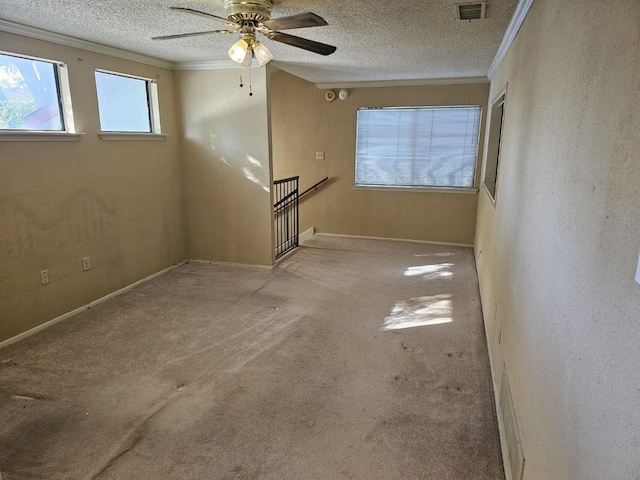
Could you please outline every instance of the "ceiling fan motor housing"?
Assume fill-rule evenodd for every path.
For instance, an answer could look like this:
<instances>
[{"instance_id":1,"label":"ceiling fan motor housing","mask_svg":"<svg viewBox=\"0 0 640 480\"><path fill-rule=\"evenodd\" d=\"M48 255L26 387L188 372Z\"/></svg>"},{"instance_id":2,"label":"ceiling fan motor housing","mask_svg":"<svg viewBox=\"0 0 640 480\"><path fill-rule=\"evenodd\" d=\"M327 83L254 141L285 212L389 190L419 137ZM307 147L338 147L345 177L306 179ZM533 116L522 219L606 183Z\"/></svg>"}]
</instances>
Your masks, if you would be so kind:
<instances>
[{"instance_id":1,"label":"ceiling fan motor housing","mask_svg":"<svg viewBox=\"0 0 640 480\"><path fill-rule=\"evenodd\" d=\"M224 7L228 18L237 22L248 21L262 22L270 19L271 15L272 0L224 0Z\"/></svg>"}]
</instances>

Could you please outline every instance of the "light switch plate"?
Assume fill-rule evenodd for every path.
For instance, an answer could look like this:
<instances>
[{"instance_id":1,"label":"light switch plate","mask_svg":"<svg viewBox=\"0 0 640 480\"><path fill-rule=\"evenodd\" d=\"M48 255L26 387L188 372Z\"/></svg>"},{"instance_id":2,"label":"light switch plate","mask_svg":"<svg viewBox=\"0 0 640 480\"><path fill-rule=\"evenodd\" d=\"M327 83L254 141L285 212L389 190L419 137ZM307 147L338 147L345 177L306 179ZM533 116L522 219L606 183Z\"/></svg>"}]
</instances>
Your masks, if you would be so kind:
<instances>
[{"instance_id":1,"label":"light switch plate","mask_svg":"<svg viewBox=\"0 0 640 480\"><path fill-rule=\"evenodd\" d=\"M635 279L636 282L640 284L640 256L639 256L637 269Z\"/></svg>"}]
</instances>

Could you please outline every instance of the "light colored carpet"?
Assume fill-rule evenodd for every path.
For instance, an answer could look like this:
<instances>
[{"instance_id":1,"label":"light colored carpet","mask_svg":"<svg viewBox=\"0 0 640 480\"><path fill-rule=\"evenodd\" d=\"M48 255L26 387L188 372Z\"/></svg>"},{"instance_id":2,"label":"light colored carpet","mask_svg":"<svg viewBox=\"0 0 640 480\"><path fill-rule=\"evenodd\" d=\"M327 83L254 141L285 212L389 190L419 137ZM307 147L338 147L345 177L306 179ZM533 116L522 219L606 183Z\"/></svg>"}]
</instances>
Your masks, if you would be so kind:
<instances>
[{"instance_id":1,"label":"light colored carpet","mask_svg":"<svg viewBox=\"0 0 640 480\"><path fill-rule=\"evenodd\" d=\"M498 480L503 473L472 249L397 242L316 236L272 271L190 263L16 344L0 350L0 470L3 479L377 479Z\"/></svg>"}]
</instances>

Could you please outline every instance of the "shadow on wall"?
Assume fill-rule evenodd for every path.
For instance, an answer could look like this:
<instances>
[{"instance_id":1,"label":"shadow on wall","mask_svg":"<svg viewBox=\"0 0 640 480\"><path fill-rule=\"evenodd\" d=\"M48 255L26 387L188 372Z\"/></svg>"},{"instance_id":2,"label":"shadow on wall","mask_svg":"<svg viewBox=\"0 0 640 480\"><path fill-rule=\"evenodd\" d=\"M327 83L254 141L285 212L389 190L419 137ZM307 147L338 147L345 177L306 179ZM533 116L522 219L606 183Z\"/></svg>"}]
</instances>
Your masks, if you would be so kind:
<instances>
[{"instance_id":1,"label":"shadow on wall","mask_svg":"<svg viewBox=\"0 0 640 480\"><path fill-rule=\"evenodd\" d=\"M195 182L195 186L219 193L225 192L229 195L229 199L233 198L237 200L244 194L257 191L252 187L257 187L262 192L270 193L269 171L268 160L261 160L253 152L243 151L229 151L224 148L225 141L224 136L211 133L209 143L205 146L197 140L187 140L191 150L189 173Z\"/></svg>"},{"instance_id":2,"label":"shadow on wall","mask_svg":"<svg viewBox=\"0 0 640 480\"><path fill-rule=\"evenodd\" d=\"M249 154L228 160L224 153L224 149L220 148L220 144L219 136L214 133L210 133L210 146L212 155L226 165L241 172L246 179L258 185L266 192L270 192L270 186L268 170L268 162L262 161ZM267 166L265 167L266 162Z\"/></svg>"},{"instance_id":3,"label":"shadow on wall","mask_svg":"<svg viewBox=\"0 0 640 480\"><path fill-rule=\"evenodd\" d=\"M71 242L78 243L100 241L113 236L116 212L103 198L91 191L80 189L70 194L65 201L57 205L51 204L29 207L15 200L0 200L0 255L6 258L29 254L33 252L59 251L63 249Z\"/></svg>"},{"instance_id":4,"label":"shadow on wall","mask_svg":"<svg viewBox=\"0 0 640 480\"><path fill-rule=\"evenodd\" d=\"M0 257L2 261L0 272L0 340L8 339L42 323L98 298L106 292L116 290L108 285L116 285L123 279L119 267L122 263L122 219L115 208L101 196L89 190L80 189L71 193L62 201L44 202L36 196L16 197L12 199L0 199ZM81 256L92 256L100 273L87 274L82 270ZM46 271L52 283L44 289L40 278L40 271Z\"/></svg>"},{"instance_id":5,"label":"shadow on wall","mask_svg":"<svg viewBox=\"0 0 640 480\"><path fill-rule=\"evenodd\" d=\"M266 112L266 102L260 96L246 97L239 97L240 93L234 90L225 95L220 92L212 92L212 98L216 100L214 107L202 103L201 99L192 99L193 104L189 107L193 115L185 126L185 139L188 146L194 147L190 160L195 165L206 166L205 170L199 168L194 172L196 180L202 181L201 175L212 170L217 174L225 174L224 169L217 168L219 164L239 172L245 179L257 185L266 192L271 192L269 137L267 133L268 119ZM220 182L216 182L216 186L220 186ZM235 187L242 187L238 183Z\"/></svg>"}]
</instances>

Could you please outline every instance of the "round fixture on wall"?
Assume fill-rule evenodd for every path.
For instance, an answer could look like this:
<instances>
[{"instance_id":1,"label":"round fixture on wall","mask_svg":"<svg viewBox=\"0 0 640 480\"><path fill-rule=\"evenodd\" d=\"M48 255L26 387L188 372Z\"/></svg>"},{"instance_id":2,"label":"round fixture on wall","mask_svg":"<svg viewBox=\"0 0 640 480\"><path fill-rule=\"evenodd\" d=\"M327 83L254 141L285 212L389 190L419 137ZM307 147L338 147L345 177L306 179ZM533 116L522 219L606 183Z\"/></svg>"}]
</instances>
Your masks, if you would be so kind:
<instances>
[{"instance_id":1,"label":"round fixture on wall","mask_svg":"<svg viewBox=\"0 0 640 480\"><path fill-rule=\"evenodd\" d=\"M348 91L344 89L341 89L338 95L341 100L343 100L347 99L348 95Z\"/></svg>"},{"instance_id":2,"label":"round fixture on wall","mask_svg":"<svg viewBox=\"0 0 640 480\"><path fill-rule=\"evenodd\" d=\"M336 96L335 92L331 90L329 90L325 93L325 97L326 101L330 102L334 100L335 100Z\"/></svg>"}]
</instances>

